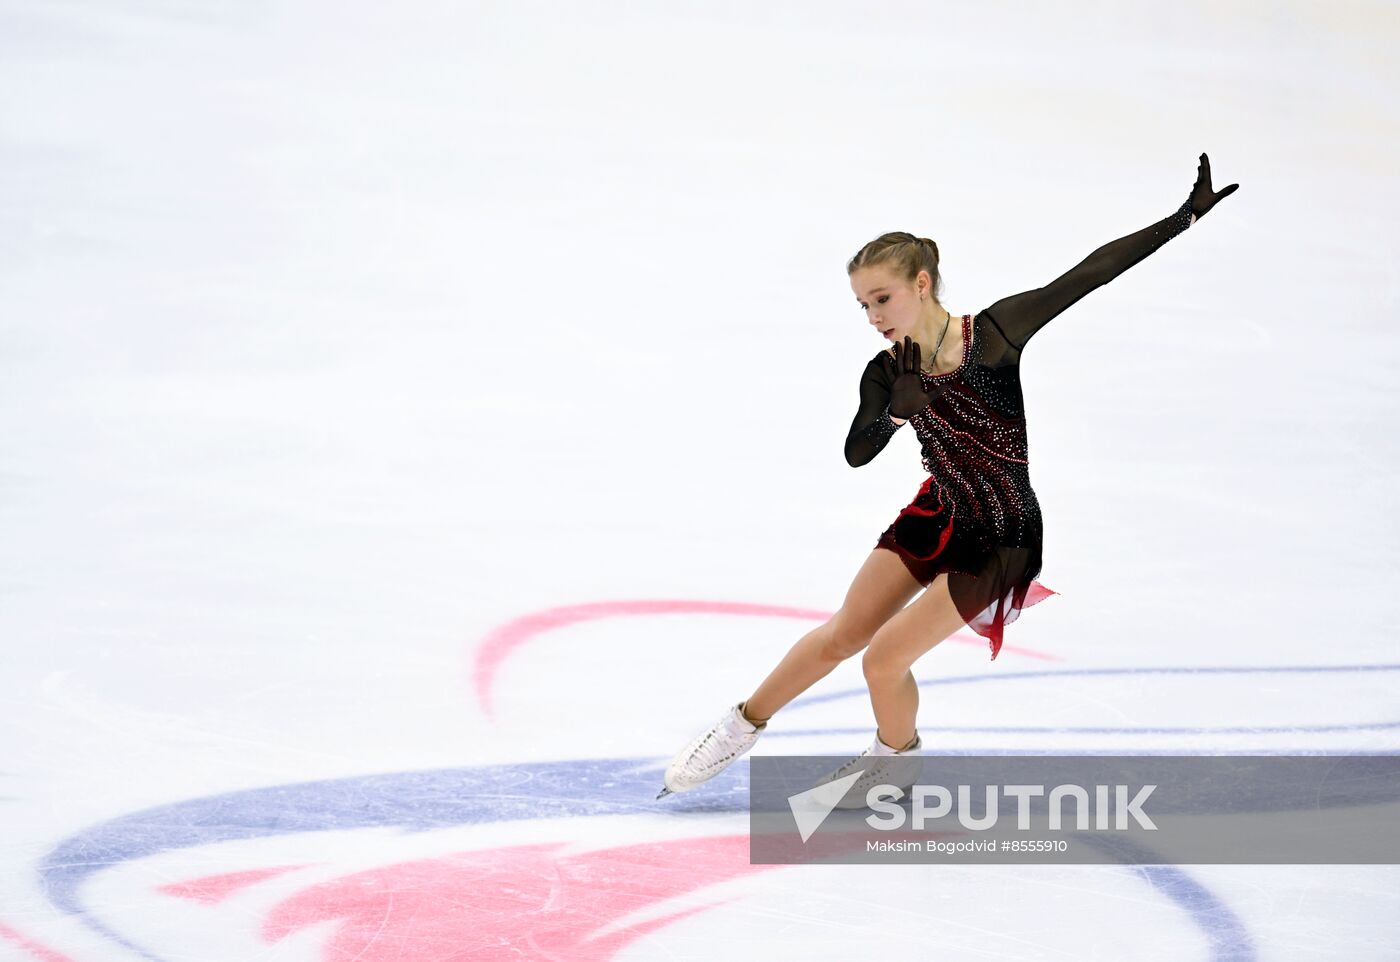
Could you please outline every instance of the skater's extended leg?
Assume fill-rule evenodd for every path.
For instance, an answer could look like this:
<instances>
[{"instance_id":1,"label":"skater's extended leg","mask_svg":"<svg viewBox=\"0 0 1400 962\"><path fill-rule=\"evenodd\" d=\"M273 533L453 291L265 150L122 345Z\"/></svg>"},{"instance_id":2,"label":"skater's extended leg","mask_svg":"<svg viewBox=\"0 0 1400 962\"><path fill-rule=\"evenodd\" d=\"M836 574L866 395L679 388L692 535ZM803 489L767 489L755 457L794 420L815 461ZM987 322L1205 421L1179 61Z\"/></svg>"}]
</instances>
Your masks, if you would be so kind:
<instances>
[{"instance_id":1,"label":"skater's extended leg","mask_svg":"<svg viewBox=\"0 0 1400 962\"><path fill-rule=\"evenodd\" d=\"M948 575L942 574L937 577L916 601L896 613L876 631L865 652L862 662L878 727L877 737L891 748L902 749L915 738L916 731L915 720L919 702L918 689L910 669L918 658L966 624L951 600L948 587Z\"/></svg>"},{"instance_id":2,"label":"skater's extended leg","mask_svg":"<svg viewBox=\"0 0 1400 962\"><path fill-rule=\"evenodd\" d=\"M864 649L882 626L900 611L922 587L894 552L880 548L872 550L855 577L840 608L828 621L808 632L790 649L777 666L743 704L743 714L750 722L761 723L833 670L839 663Z\"/></svg>"},{"instance_id":3,"label":"skater's extended leg","mask_svg":"<svg viewBox=\"0 0 1400 962\"><path fill-rule=\"evenodd\" d=\"M664 787L658 797L691 790L714 777L752 748L768 717L835 668L837 664L864 648L880 628L920 590L920 585L893 551L875 548L857 573L840 610L829 620L800 639L747 702L730 708L714 725L699 734L678 753L664 773Z\"/></svg>"}]
</instances>

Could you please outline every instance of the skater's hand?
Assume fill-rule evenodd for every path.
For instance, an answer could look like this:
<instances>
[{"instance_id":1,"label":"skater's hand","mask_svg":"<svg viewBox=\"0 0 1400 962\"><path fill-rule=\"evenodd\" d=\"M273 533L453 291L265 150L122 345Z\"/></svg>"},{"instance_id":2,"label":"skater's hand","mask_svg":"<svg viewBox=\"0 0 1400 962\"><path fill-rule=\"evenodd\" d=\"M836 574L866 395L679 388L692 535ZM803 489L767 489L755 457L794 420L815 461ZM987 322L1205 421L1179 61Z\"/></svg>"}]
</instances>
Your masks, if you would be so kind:
<instances>
[{"instance_id":1,"label":"skater's hand","mask_svg":"<svg viewBox=\"0 0 1400 962\"><path fill-rule=\"evenodd\" d=\"M1191 210L1197 221L1217 203L1238 189L1239 183L1231 184L1218 193L1212 190L1210 166L1207 154L1201 153L1198 169L1198 176L1190 196Z\"/></svg>"},{"instance_id":2,"label":"skater's hand","mask_svg":"<svg viewBox=\"0 0 1400 962\"><path fill-rule=\"evenodd\" d=\"M947 386L940 386L929 392L924 391L921 373L921 346L906 334L902 348L898 340L894 346L895 354L893 360L887 352L881 360L886 372L893 378L888 411L893 417L907 419L923 410L945 390Z\"/></svg>"}]
</instances>

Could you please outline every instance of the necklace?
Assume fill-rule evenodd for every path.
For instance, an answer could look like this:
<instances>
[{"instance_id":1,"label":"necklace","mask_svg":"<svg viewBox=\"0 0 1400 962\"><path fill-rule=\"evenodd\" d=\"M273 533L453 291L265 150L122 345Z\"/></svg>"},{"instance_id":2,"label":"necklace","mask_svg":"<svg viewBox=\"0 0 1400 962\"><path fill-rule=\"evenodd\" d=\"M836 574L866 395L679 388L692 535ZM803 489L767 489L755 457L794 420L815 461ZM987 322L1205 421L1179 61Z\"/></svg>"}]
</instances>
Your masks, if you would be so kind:
<instances>
[{"instance_id":1,"label":"necklace","mask_svg":"<svg viewBox=\"0 0 1400 962\"><path fill-rule=\"evenodd\" d=\"M931 353L930 368L926 373L933 374L934 372L933 367L936 363L939 349L942 344L951 320L951 313L945 311L948 315L943 329Z\"/></svg>"}]
</instances>

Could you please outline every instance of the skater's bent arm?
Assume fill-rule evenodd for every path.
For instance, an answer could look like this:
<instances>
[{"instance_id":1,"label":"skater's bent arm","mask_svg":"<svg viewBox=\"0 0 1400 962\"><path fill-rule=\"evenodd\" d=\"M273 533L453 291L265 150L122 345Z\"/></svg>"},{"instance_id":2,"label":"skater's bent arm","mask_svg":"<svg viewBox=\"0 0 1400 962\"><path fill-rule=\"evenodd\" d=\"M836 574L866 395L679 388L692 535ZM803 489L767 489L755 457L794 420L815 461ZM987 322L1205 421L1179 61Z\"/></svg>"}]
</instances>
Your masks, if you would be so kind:
<instances>
[{"instance_id":1,"label":"skater's bent arm","mask_svg":"<svg viewBox=\"0 0 1400 962\"><path fill-rule=\"evenodd\" d=\"M882 369L878 357L869 362L861 378L859 392L861 401L845 442L845 456L849 466L858 467L868 463L883 449L904 420L894 418L887 412L890 393L887 373Z\"/></svg>"},{"instance_id":2,"label":"skater's bent arm","mask_svg":"<svg viewBox=\"0 0 1400 962\"><path fill-rule=\"evenodd\" d=\"M1080 263L1044 287L1003 298L986 309L1010 344L1019 351L1034 333L1063 311L1093 290L1106 284L1145 258L1188 227L1194 220L1189 199L1174 213L1142 229L1101 246Z\"/></svg>"}]
</instances>

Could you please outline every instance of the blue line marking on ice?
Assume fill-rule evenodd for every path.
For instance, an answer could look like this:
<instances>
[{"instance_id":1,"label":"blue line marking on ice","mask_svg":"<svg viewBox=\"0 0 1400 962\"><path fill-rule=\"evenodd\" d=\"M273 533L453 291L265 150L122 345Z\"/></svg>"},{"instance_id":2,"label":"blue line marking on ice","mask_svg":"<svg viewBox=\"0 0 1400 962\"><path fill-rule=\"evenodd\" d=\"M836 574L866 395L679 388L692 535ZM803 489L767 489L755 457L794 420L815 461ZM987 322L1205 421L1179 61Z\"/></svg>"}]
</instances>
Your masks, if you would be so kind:
<instances>
[{"instance_id":1,"label":"blue line marking on ice","mask_svg":"<svg viewBox=\"0 0 1400 962\"><path fill-rule=\"evenodd\" d=\"M659 807L653 797L665 762L654 759L592 759L373 775L257 788L158 806L100 823L60 842L42 861L38 871L53 903L94 930L154 962L160 958L136 945L84 910L80 894L84 881L99 871L162 852L234 840L269 837L298 832L394 826L411 831L512 820L570 817L636 814L742 813L748 809L748 765L736 766L735 776L698 794L676 796ZM1124 866L1139 872L1190 916L1211 941L1213 962L1254 959L1255 953L1237 918L1191 876L1174 867ZM1400 665L1078 669L1005 673L925 680L923 686L1085 675L1206 674L1268 672L1395 671ZM1085 732L1322 731L1384 726L1297 726L1286 729L985 728L981 731L1068 731ZM1218 750L1072 750L1057 745L1056 755L1131 754L1219 754ZM867 694L863 689L800 699L794 705L819 704ZM971 749L946 754L990 755L1047 754L1043 750ZM1398 754L1393 751L1236 752L1240 754ZM851 729L809 729L772 734L797 735L844 733Z\"/></svg>"},{"instance_id":2,"label":"blue line marking on ice","mask_svg":"<svg viewBox=\"0 0 1400 962\"><path fill-rule=\"evenodd\" d=\"M956 676L919 680L919 688L932 688L946 685L1057 677L1107 676L1112 675L1298 673L1400 671L1400 664L1371 664L1367 665L1261 666L1187 667L1178 666L1043 670ZM1252 733L1312 733L1332 731L1359 731L1400 727L1400 720L1350 724L1265 726L1159 726L1155 727L1035 726L920 726L920 730L1021 733L1151 734ZM869 699L868 689L862 687L813 696L800 697L789 704L789 708L797 708L854 698ZM772 734L799 735L868 732L868 728L821 728ZM1147 754L1133 750L1130 754ZM1055 754L1066 753L1057 748Z\"/></svg>"}]
</instances>

